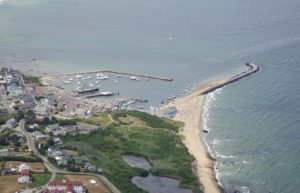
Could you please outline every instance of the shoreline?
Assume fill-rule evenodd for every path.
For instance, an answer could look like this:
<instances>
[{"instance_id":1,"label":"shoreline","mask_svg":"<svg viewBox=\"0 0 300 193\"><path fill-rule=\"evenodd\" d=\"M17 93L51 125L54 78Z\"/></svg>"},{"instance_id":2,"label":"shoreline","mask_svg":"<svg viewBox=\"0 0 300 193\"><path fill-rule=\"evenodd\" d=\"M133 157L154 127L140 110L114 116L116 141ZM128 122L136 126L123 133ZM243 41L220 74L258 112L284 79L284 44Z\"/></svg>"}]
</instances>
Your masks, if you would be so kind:
<instances>
[{"instance_id":1,"label":"shoreline","mask_svg":"<svg viewBox=\"0 0 300 193\"><path fill-rule=\"evenodd\" d=\"M212 157L210 153L207 145L204 140L204 136L203 134L208 132L203 126L203 117L204 107L206 103L206 95L216 90L225 86L236 82L250 75L260 71L260 66L250 63L246 63L248 70L244 71L233 76L228 76L213 80L202 83L194 89L193 89L191 93L187 95L170 102L162 107L162 109L170 107L174 107L177 109L177 113L173 119L185 123L184 127L179 132L184 138L183 140L190 154L194 156L195 160L194 163L196 166L195 171L198 177L199 182L202 186L204 193L223 193L224 191L219 182L217 178L217 173L215 170L216 164L216 160Z\"/></svg>"},{"instance_id":2,"label":"shoreline","mask_svg":"<svg viewBox=\"0 0 300 193\"><path fill-rule=\"evenodd\" d=\"M218 182L217 178L216 178L215 165L216 160L211 156L205 143L203 136L204 132L203 123L203 112L206 99L206 94L202 94L207 90L223 84L227 82L230 77L229 77L218 80L214 80L201 84L197 87L189 94L183 97L169 103L162 108L173 106L177 107L177 113L173 120L181 121L185 123L184 127L180 130L179 134L185 137L183 141L188 149L189 153L195 157L195 171L200 183L203 187L204 193L222 193L223 189Z\"/></svg>"}]
</instances>

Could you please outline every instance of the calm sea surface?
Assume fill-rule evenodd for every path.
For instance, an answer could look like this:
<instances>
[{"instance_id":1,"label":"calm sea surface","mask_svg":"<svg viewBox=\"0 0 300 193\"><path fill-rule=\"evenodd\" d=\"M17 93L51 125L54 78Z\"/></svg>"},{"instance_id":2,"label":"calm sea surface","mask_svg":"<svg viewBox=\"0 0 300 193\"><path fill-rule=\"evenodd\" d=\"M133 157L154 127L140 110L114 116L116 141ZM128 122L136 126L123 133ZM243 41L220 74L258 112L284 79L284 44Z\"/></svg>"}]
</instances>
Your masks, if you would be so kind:
<instances>
[{"instance_id":1,"label":"calm sea surface","mask_svg":"<svg viewBox=\"0 0 300 193\"><path fill-rule=\"evenodd\" d=\"M215 92L208 97L205 115L205 125L210 131L206 138L212 153L218 160L218 177L227 192L239 191L261 193L300 193L299 183L300 137L300 61L300 1L296 0L188 0L184 1L176 0L112 0L108 1L98 0L51 0L9 0L0 2L0 61L2 65L33 69L43 73L77 72L90 70L107 69L165 76L174 78L174 82L148 81L143 80L134 82L120 78L117 83L113 81L102 83L102 89L120 92L120 98L134 97L148 99L150 105L158 106L162 99L183 92L186 87L219 75L232 74L245 69L243 65L246 61L261 64L263 71Z\"/></svg>"}]
</instances>

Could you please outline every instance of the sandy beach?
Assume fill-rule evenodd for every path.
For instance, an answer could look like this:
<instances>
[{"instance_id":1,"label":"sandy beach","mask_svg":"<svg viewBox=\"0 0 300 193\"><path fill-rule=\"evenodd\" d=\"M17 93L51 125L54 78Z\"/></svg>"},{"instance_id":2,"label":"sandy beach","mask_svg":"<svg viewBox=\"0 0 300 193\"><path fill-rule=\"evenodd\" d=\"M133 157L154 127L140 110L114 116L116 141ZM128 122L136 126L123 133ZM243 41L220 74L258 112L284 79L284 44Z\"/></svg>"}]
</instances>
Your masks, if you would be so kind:
<instances>
[{"instance_id":1,"label":"sandy beach","mask_svg":"<svg viewBox=\"0 0 300 193\"><path fill-rule=\"evenodd\" d=\"M195 158L196 171L200 182L203 186L204 192L207 193L218 193L222 192L219 186L215 177L214 166L214 160L212 160L203 141L202 114L206 95L201 95L202 92L207 90L217 85L224 83L228 79L224 79L220 80L207 82L199 86L193 90L193 92L188 95L171 102L166 106L175 106L178 111L174 119L185 123L185 125L179 133L184 136L184 141L189 151Z\"/></svg>"}]
</instances>

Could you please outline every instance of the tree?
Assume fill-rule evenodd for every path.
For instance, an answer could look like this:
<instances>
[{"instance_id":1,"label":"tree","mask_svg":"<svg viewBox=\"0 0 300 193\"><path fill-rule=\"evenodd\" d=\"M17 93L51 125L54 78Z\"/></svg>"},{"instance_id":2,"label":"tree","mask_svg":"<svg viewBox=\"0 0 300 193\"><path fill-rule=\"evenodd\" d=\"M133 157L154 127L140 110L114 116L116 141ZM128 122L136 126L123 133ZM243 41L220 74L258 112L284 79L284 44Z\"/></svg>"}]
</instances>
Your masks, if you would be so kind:
<instances>
[{"instance_id":1,"label":"tree","mask_svg":"<svg viewBox=\"0 0 300 193\"><path fill-rule=\"evenodd\" d=\"M18 122L19 121L24 118L24 112L20 110L19 109L16 113L15 118Z\"/></svg>"},{"instance_id":2,"label":"tree","mask_svg":"<svg viewBox=\"0 0 300 193\"><path fill-rule=\"evenodd\" d=\"M43 125L47 125L51 122L50 121L49 117L45 117L42 123Z\"/></svg>"},{"instance_id":3,"label":"tree","mask_svg":"<svg viewBox=\"0 0 300 193\"><path fill-rule=\"evenodd\" d=\"M50 163L56 163L56 160L52 157L48 156L48 158L47 158Z\"/></svg>"},{"instance_id":4,"label":"tree","mask_svg":"<svg viewBox=\"0 0 300 193\"><path fill-rule=\"evenodd\" d=\"M8 143L5 138L1 137L0 138L0 145L4 146L8 145Z\"/></svg>"},{"instance_id":5,"label":"tree","mask_svg":"<svg viewBox=\"0 0 300 193\"><path fill-rule=\"evenodd\" d=\"M33 111L32 110L28 110L25 115L25 120L27 124L34 124L35 122L35 116Z\"/></svg>"},{"instance_id":6,"label":"tree","mask_svg":"<svg viewBox=\"0 0 300 193\"><path fill-rule=\"evenodd\" d=\"M47 145L49 147L53 146L54 145L54 141L51 137L47 142L46 146Z\"/></svg>"}]
</instances>

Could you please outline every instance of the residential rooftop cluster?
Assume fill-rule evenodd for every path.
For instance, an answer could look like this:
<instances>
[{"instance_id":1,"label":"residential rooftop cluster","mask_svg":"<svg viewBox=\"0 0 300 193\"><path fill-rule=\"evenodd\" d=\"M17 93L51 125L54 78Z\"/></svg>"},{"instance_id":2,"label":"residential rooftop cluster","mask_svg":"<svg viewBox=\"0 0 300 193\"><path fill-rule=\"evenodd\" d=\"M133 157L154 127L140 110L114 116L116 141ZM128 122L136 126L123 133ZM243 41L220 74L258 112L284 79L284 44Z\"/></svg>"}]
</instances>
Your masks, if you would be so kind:
<instances>
[{"instance_id":1,"label":"residential rooftop cluster","mask_svg":"<svg viewBox=\"0 0 300 193\"><path fill-rule=\"evenodd\" d=\"M31 93L34 87L26 86L23 80L22 76L19 72L14 70L10 68L1 68L0 71L0 95L2 103L4 103L11 109L14 107L18 109L26 110L34 108L36 104L36 101L34 97Z\"/></svg>"}]
</instances>

